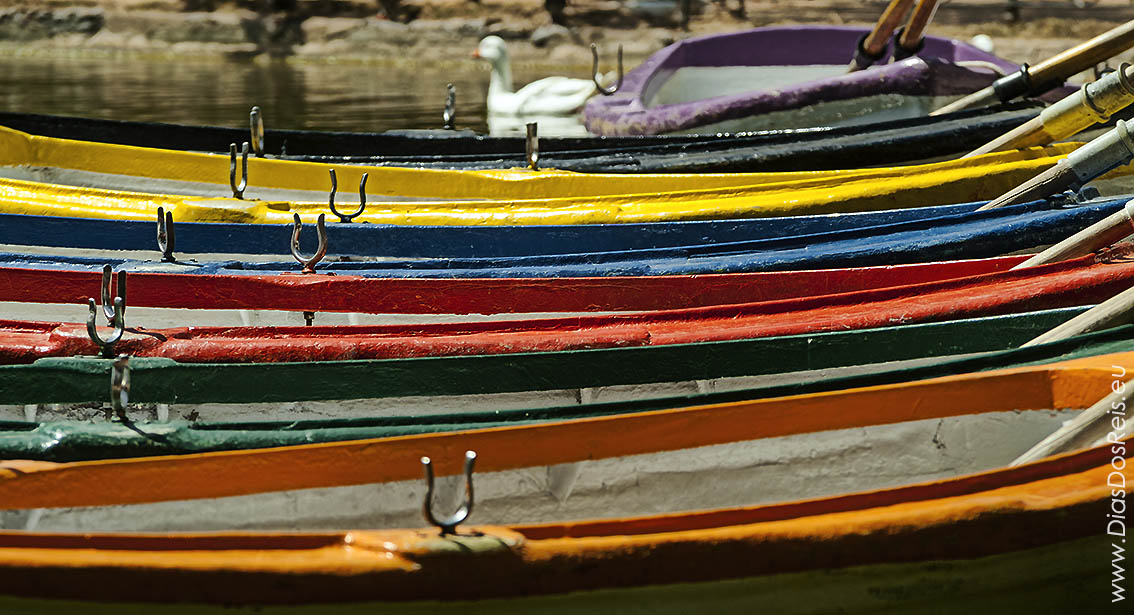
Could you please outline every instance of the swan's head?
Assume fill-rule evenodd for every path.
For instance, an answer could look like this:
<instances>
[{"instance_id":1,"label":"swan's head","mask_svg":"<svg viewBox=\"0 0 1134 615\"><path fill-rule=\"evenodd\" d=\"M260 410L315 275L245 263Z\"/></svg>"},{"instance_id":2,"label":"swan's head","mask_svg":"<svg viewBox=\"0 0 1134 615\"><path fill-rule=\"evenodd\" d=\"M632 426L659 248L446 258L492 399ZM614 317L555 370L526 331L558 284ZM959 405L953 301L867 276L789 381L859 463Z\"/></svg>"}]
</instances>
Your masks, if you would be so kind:
<instances>
[{"instance_id":1,"label":"swan's head","mask_svg":"<svg viewBox=\"0 0 1134 615\"><path fill-rule=\"evenodd\" d=\"M492 35L482 39L473 55L478 58L484 59L493 64L496 64L507 59L507 50L505 41L498 36Z\"/></svg>"}]
</instances>

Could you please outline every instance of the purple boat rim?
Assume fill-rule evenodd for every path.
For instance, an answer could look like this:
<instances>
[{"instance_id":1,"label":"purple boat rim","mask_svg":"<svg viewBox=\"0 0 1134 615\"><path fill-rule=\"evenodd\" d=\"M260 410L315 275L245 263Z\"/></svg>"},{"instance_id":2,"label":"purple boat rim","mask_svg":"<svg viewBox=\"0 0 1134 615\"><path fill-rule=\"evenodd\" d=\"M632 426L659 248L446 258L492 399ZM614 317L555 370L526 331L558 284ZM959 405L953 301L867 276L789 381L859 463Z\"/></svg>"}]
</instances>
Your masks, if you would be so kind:
<instances>
[{"instance_id":1,"label":"purple boat rim","mask_svg":"<svg viewBox=\"0 0 1134 615\"><path fill-rule=\"evenodd\" d=\"M592 97L583 111L583 122L590 132L601 135L647 135L678 132L713 132L853 123L874 113L913 117L929 112L930 108L988 86L999 76L1017 70L1020 66L960 41L926 35L924 48L915 56L892 63L889 53L871 68L853 73L844 72L866 28L841 26L787 26L757 28L740 32L693 37L664 48L626 74L622 88L613 95ZM724 73L725 92L694 100L669 100L665 88L681 89L669 82L683 69L725 69L734 66L741 72ZM745 91L743 68L769 67L766 72L746 73L760 78L761 85ZM787 70L796 81L777 85L773 79L787 67L801 67L796 71ZM798 80L806 71L816 78ZM694 94L707 91L697 86Z\"/></svg>"}]
</instances>

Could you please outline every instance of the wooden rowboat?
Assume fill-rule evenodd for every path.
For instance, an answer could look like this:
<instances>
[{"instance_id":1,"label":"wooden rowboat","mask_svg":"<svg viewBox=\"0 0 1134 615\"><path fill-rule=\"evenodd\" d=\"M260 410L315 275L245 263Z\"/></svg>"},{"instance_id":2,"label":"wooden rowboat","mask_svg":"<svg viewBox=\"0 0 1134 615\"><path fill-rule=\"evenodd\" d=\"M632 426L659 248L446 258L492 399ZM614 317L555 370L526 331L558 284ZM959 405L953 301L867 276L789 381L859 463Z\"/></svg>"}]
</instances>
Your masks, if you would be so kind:
<instances>
[{"instance_id":1,"label":"wooden rowboat","mask_svg":"<svg viewBox=\"0 0 1134 615\"><path fill-rule=\"evenodd\" d=\"M706 244L650 249L490 258L400 259L371 260L350 258L317 265L317 271L332 274L384 278L586 278L620 276L655 276L860 267L954 259L988 257L1038 248L1061 240L1123 208L1129 197L1113 200L1099 200L1075 206L1062 206L1046 201L980 212L969 212L857 229L749 241L717 242L710 238ZM124 259L114 250L95 256L86 251L70 257L48 254L0 253L0 265L16 268L101 270L105 264L132 271L181 273L196 275L271 275L296 273L302 268L294 262L251 262L214 260L224 255L210 254L200 262L182 260L177 263ZM289 234L278 237L279 246L289 245ZM333 255L338 251L328 243L327 251ZM230 243L230 250L239 250L239 243ZM309 253L317 251L312 238Z\"/></svg>"},{"instance_id":2,"label":"wooden rowboat","mask_svg":"<svg viewBox=\"0 0 1134 615\"><path fill-rule=\"evenodd\" d=\"M275 310L385 314L486 314L656 310L765 301L929 282L1007 270L1026 260L1025 255L994 258L858 268L678 276L525 279L499 278L446 279L424 278L372 278L344 275L231 275L145 272L139 264L121 267L116 275L129 275L127 302L130 307L208 310ZM93 269L65 268L62 262L48 268L0 267L0 301L63 304L86 304L88 298L100 295L105 274ZM4 313L9 319L25 318L15 306L7 306Z\"/></svg>"},{"instance_id":3,"label":"wooden rowboat","mask_svg":"<svg viewBox=\"0 0 1134 615\"><path fill-rule=\"evenodd\" d=\"M931 323L714 342L567 351L421 358L280 363L184 363L165 358L132 357L129 362L137 384L130 395L133 402L191 404L221 403L244 404L355 399L399 398L397 406L384 406L369 415L402 415L416 408L466 414L476 409L502 410L503 399L475 400L467 396L536 391L567 391L567 395L551 395L507 401L509 409L562 404L573 407L588 397L594 403L607 399L598 387L633 386L632 395L646 397L721 394L724 400L743 399L728 391L766 385L791 386L809 372L820 372L824 382L834 378L828 371L865 363L881 363L1013 349L1082 312L1078 307ZM31 364L0 366L0 404L14 406L5 409L4 419L27 418L25 404L104 402L113 361L94 357L39 358ZM295 407L261 416L303 418L368 414L355 406L341 410L327 403L316 414L303 414ZM1122 342L1128 332L1121 331L1049 349L1054 353L1078 352L1081 344ZM197 414L211 420L231 420L233 415L251 419L247 412L202 409ZM1021 349L1010 360L1019 362L1046 359L1050 355ZM652 394L639 384L690 383ZM48 420L66 417L45 406L37 414ZM760 379L782 373L798 374L790 378ZM981 363L972 370L1003 365ZM590 396L578 393L581 388L593 389ZM264 386L248 387L250 381Z\"/></svg>"},{"instance_id":4,"label":"wooden rowboat","mask_svg":"<svg viewBox=\"0 0 1134 615\"><path fill-rule=\"evenodd\" d=\"M1033 119L1040 109L1035 102L1026 102L960 112L946 116L913 118L840 128L826 127L730 135L705 135L678 137L549 138L539 139L539 164L546 168L595 173L694 172L757 172L841 169L902 163L965 153ZM528 166L523 138L471 136L431 132L417 133L346 133L267 129L261 146L265 155L293 160L427 168L490 169ZM179 150L225 152L229 144L250 140L249 132L230 128L132 122L99 119L0 112L0 125L32 134L57 138Z\"/></svg>"},{"instance_id":5,"label":"wooden rowboat","mask_svg":"<svg viewBox=\"0 0 1134 615\"><path fill-rule=\"evenodd\" d=\"M540 354L319 363L197 365L134 357L128 364L134 386L130 400L144 405L124 408L122 421L106 422L102 407L111 360L71 358L43 360L32 365L0 367L0 381L13 384L0 401L21 404L0 410L0 458L60 461L181 454L432 433L614 415L862 387L1106 354L1131 348L1133 327L1127 325L1033 346L1020 346L1085 310L1081 307L1029 313L875 329L717 343ZM168 416L193 419L155 420L147 404L166 403ZM74 405L82 400L99 402L95 405ZM303 405L318 398L334 401Z\"/></svg>"},{"instance_id":6,"label":"wooden rowboat","mask_svg":"<svg viewBox=\"0 0 1134 615\"><path fill-rule=\"evenodd\" d=\"M620 90L612 95L592 98L583 110L583 123L591 133L606 135L648 135L678 132L729 132L823 125L841 125L924 115L950 101L988 86L999 77L1018 70L1019 66L961 42L930 36L925 37L924 49L911 57L848 74L846 66L868 28L831 26L762 27L739 32L694 37L672 44L651 56L627 74Z\"/></svg>"},{"instance_id":7,"label":"wooden rowboat","mask_svg":"<svg viewBox=\"0 0 1134 615\"><path fill-rule=\"evenodd\" d=\"M750 217L888 209L971 201L996 197L1052 165L1076 146L1066 144L908 167L799 173L663 175L603 175L548 171L453 171L331 165L254 158L248 161L247 200L229 198L235 191L223 181L230 180L230 158L222 156L51 139L0 128L0 171L13 179L0 179L0 213L46 214L121 219L152 219L160 205L181 221L288 223L297 212L307 221L328 210L328 169L334 169L343 186L359 184L363 173L369 173L370 193L404 200L383 202L383 196L371 196L359 221L401 224L566 224ZM344 189L335 202L350 201ZM495 200L440 201L454 198Z\"/></svg>"},{"instance_id":8,"label":"wooden rowboat","mask_svg":"<svg viewBox=\"0 0 1134 615\"><path fill-rule=\"evenodd\" d=\"M483 523L529 523L756 504L829 497L1002 468L1078 413L1109 395L1117 371L1134 367L1128 351L1049 364L820 393L522 425L343 442L198 454L60 463L11 460L0 464L0 507L9 511L46 508L29 529L85 531L116 530L148 531L253 528L371 527L419 523L421 455L430 456L442 476L459 472L461 450L478 451L476 518ZM27 522L16 513L6 514L7 527ZM883 461L897 454L906 462L898 466Z\"/></svg>"},{"instance_id":9,"label":"wooden rowboat","mask_svg":"<svg viewBox=\"0 0 1134 615\"><path fill-rule=\"evenodd\" d=\"M1128 288L1134 279L1134 262L1125 262L1126 249L1118 248L1104 257L1093 255L1047 265L934 282L829 295L742 304L646 312L589 315L544 319L365 326L183 328L124 332L112 351L137 356L162 356L188 362L269 362L507 353L716 341L943 320L1076 305L1105 300ZM83 327L60 323L8 321L0 329L0 363L28 363L42 357L94 354L101 350Z\"/></svg>"},{"instance_id":10,"label":"wooden rowboat","mask_svg":"<svg viewBox=\"0 0 1134 615\"><path fill-rule=\"evenodd\" d=\"M829 215L809 215L769 218L643 223L554 225L432 226L385 224L328 224L326 228L331 254L412 258L431 257L477 258L605 252L745 241L841 231L971 212L984 203L974 203ZM16 214L0 214L0 244L108 250L150 250L155 246L153 221ZM263 224L186 222L176 221L176 249L179 255L232 252L243 254L287 254L293 224Z\"/></svg>"},{"instance_id":11,"label":"wooden rowboat","mask_svg":"<svg viewBox=\"0 0 1134 615\"><path fill-rule=\"evenodd\" d=\"M484 613L541 612L614 612L637 606L659 613L679 613L707 607L716 612L814 613L821 610L851 613L910 612L943 608L974 613L996 613L1042 605L1053 610L1105 609L1111 599L1105 584L1112 549L1097 527L1109 507L1110 452L1106 446L1023 466L833 497L724 510L562 524L470 528L455 536L439 537L435 530L333 531L293 533L140 535L9 532L0 535L0 607L13 612L106 608L116 613L151 612L155 608L185 612L231 612L244 606L262 613L383 611Z\"/></svg>"}]
</instances>

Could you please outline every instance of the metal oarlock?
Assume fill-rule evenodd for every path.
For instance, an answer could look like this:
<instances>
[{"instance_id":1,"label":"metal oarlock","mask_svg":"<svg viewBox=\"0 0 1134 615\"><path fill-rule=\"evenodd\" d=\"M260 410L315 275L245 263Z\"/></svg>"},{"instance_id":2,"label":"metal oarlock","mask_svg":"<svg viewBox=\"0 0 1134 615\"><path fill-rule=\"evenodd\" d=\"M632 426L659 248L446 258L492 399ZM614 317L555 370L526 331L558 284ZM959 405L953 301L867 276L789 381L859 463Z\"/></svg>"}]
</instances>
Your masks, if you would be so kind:
<instances>
[{"instance_id":1,"label":"metal oarlock","mask_svg":"<svg viewBox=\"0 0 1134 615\"><path fill-rule=\"evenodd\" d=\"M95 299L88 299L88 317L86 322L88 335L93 342L99 347L101 356L108 358L113 356L113 347L122 337L124 333L124 301L122 297L115 297L113 301L114 309L114 317L112 323L113 330L110 336L104 339L99 334L96 327L97 311Z\"/></svg>"},{"instance_id":2,"label":"metal oarlock","mask_svg":"<svg viewBox=\"0 0 1134 615\"><path fill-rule=\"evenodd\" d=\"M307 274L315 273L315 265L325 256L327 249L327 235L325 225L325 214L319 214L316 225L318 241L317 251L312 257L306 257L300 251L299 240L302 227L302 223L298 214L294 214L293 227L290 246L293 257L303 266L302 273Z\"/></svg>"},{"instance_id":3,"label":"metal oarlock","mask_svg":"<svg viewBox=\"0 0 1134 615\"><path fill-rule=\"evenodd\" d=\"M449 130L453 130L455 125L455 103L456 95L455 86L451 83L446 84L447 92L446 101L442 116L443 122L443 128Z\"/></svg>"},{"instance_id":4,"label":"metal oarlock","mask_svg":"<svg viewBox=\"0 0 1134 615\"><path fill-rule=\"evenodd\" d=\"M121 298L123 316L126 305L126 271L121 271L116 274L113 273L111 265L107 264L103 268L101 279L101 286L100 295L102 312L109 326L114 326L118 314L114 304L114 297ZM112 278L116 278L116 291L113 296L110 289L114 286Z\"/></svg>"},{"instance_id":5,"label":"metal oarlock","mask_svg":"<svg viewBox=\"0 0 1134 615\"><path fill-rule=\"evenodd\" d=\"M130 378L129 355L121 354L112 362L111 377L111 402L113 411L118 418L126 419L125 412L129 402Z\"/></svg>"},{"instance_id":6,"label":"metal oarlock","mask_svg":"<svg viewBox=\"0 0 1134 615\"><path fill-rule=\"evenodd\" d=\"M157 216L157 243L159 250L162 254L162 262L176 262L173 252L175 248L175 236L172 212L165 211L164 208L159 206Z\"/></svg>"},{"instance_id":7,"label":"metal oarlock","mask_svg":"<svg viewBox=\"0 0 1134 615\"><path fill-rule=\"evenodd\" d=\"M624 77L623 58L623 48L621 44L617 46L617 80L615 85L608 88L603 86L600 80L599 67L599 58L596 45L592 43L590 46L593 60L592 65L592 79L599 93L605 96L609 96L614 94L620 90L623 84Z\"/></svg>"},{"instance_id":8,"label":"metal oarlock","mask_svg":"<svg viewBox=\"0 0 1134 615\"><path fill-rule=\"evenodd\" d=\"M465 499L456 512L446 517L438 518L433 514L432 499L434 491L434 474L431 459L424 456L420 459L424 469L427 486L423 507L423 513L426 520L433 525L439 528L442 536L455 534L457 526L467 520L473 510L474 496L472 476L477 454L470 450L465 453L464 471L465 479Z\"/></svg>"},{"instance_id":9,"label":"metal oarlock","mask_svg":"<svg viewBox=\"0 0 1134 615\"><path fill-rule=\"evenodd\" d=\"M241 150L241 179L238 185L236 178L236 170L237 150L235 142L230 144L230 185L233 194L233 198L242 199L248 184L248 168L247 164L249 151L249 142L243 142Z\"/></svg>"},{"instance_id":10,"label":"metal oarlock","mask_svg":"<svg viewBox=\"0 0 1134 615\"><path fill-rule=\"evenodd\" d=\"M332 213L339 217L341 223L348 223L352 222L354 218L360 215L365 211L366 203L365 189L368 178L368 173L364 173L360 181L359 187L360 205L353 213L343 213L337 210L334 202L337 191L337 178L335 169L331 168L329 172L331 183L331 190L329 196L329 207Z\"/></svg>"},{"instance_id":11,"label":"metal oarlock","mask_svg":"<svg viewBox=\"0 0 1134 615\"><path fill-rule=\"evenodd\" d=\"M539 153L538 138L538 123L534 122L526 123L525 154L526 160L529 168L534 171L538 170Z\"/></svg>"},{"instance_id":12,"label":"metal oarlock","mask_svg":"<svg viewBox=\"0 0 1134 615\"><path fill-rule=\"evenodd\" d=\"M252 149L257 157L264 157L264 125L260 107L254 106L251 110L249 117L250 127L250 137Z\"/></svg>"}]
</instances>

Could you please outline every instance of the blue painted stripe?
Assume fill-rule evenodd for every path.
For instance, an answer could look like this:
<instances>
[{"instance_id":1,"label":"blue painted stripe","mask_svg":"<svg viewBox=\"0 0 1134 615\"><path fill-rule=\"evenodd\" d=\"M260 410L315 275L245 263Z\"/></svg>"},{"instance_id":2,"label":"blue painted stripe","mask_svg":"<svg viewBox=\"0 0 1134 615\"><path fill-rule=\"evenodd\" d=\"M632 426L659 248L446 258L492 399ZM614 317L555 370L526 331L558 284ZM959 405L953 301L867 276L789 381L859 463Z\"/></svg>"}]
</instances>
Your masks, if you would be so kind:
<instances>
[{"instance_id":1,"label":"blue painted stripe","mask_svg":"<svg viewBox=\"0 0 1134 615\"><path fill-rule=\"evenodd\" d=\"M322 264L318 270L376 277L564 277L632 275L661 275L811 269L880 265L995 256L1058 241L1122 208L1128 197L1070 206L1032 203L983 212L967 210L929 218L848 230L839 230L768 239L711 243L687 246L611 252L472 259L393 260L378 262L338 262ZM60 257L18 254L0 254L0 264L38 268L99 269L104 263L129 270L216 274L266 274L297 271L296 263L245 263L233 261L163 265L145 261L80 257Z\"/></svg>"}]
</instances>

